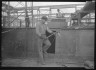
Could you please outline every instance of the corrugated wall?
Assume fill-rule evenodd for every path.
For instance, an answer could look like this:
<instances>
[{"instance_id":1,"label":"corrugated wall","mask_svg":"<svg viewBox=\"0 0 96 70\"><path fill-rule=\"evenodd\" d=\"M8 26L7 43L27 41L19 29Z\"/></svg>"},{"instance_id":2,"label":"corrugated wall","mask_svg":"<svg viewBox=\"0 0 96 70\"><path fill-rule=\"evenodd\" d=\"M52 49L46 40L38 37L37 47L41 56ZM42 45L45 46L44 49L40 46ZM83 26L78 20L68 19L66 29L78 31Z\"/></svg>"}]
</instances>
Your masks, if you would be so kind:
<instances>
[{"instance_id":1,"label":"corrugated wall","mask_svg":"<svg viewBox=\"0 0 96 70\"><path fill-rule=\"evenodd\" d=\"M62 35L60 37L56 35L55 52L56 50L55 54L59 55L57 56L67 55L80 56L86 59L94 60L94 30L90 29L89 30L85 29L80 29L82 30L76 29L78 30L72 29L74 30L68 29L64 29L66 30L61 30L60 34ZM2 43L2 57L5 58L21 58L25 57L29 58L27 57L31 58L38 57L37 45L38 43L37 44L38 39L36 33L35 34L35 29L32 29L30 28L26 30L26 29L21 28L19 29L18 29L11 31L7 33L2 34L1 45ZM59 30L57 29L52 29L55 30ZM8 30L7 27L6 30Z\"/></svg>"},{"instance_id":2,"label":"corrugated wall","mask_svg":"<svg viewBox=\"0 0 96 70\"><path fill-rule=\"evenodd\" d=\"M37 37L35 33L35 29L31 29L19 28L21 29L16 29L12 31L5 33L2 34L2 40L1 38L2 42L2 57L5 58L19 58L26 57L24 58L29 57L38 57L37 46ZM4 31L9 30L13 28L8 29L10 28L6 28L2 30Z\"/></svg>"},{"instance_id":3,"label":"corrugated wall","mask_svg":"<svg viewBox=\"0 0 96 70\"><path fill-rule=\"evenodd\" d=\"M74 54L75 54L76 49L75 40L75 30L62 30L60 33L61 36L57 36L56 39L56 53L63 55Z\"/></svg>"},{"instance_id":4,"label":"corrugated wall","mask_svg":"<svg viewBox=\"0 0 96 70\"><path fill-rule=\"evenodd\" d=\"M61 37L57 36L56 39L56 53L60 56L72 55L75 56L80 56L85 59L94 60L94 30L81 29L79 30L62 30L60 34L61 34Z\"/></svg>"},{"instance_id":5,"label":"corrugated wall","mask_svg":"<svg viewBox=\"0 0 96 70\"><path fill-rule=\"evenodd\" d=\"M79 33L79 40L78 47L79 51L78 49L78 54L77 55L81 56L86 59L86 58L89 59L93 60L94 58L94 46L95 48L94 43L94 38L95 40L94 34L94 30L80 30Z\"/></svg>"},{"instance_id":6,"label":"corrugated wall","mask_svg":"<svg viewBox=\"0 0 96 70\"><path fill-rule=\"evenodd\" d=\"M61 37L57 36L56 37L56 50L55 48L56 52L56 55L57 53L59 57L60 55L60 57L64 55L64 56L71 55L76 56L80 56L85 59L95 60L94 59L94 29L88 28L74 29L69 28L65 28L65 29L60 31ZM53 21L48 24L49 28L57 28L54 30L58 30L58 28L61 28L67 25L67 22L66 24L65 20L60 21L62 20L56 20L54 21Z\"/></svg>"}]
</instances>

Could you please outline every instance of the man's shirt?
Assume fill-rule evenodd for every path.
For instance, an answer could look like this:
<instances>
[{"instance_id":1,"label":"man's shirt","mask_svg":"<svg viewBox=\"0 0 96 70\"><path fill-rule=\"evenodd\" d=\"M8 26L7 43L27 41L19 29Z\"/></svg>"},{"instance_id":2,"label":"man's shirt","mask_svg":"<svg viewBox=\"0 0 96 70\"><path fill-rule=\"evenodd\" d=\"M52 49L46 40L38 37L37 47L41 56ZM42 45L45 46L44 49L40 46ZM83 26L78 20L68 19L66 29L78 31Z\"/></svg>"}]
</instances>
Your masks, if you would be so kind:
<instances>
[{"instance_id":1,"label":"man's shirt","mask_svg":"<svg viewBox=\"0 0 96 70\"><path fill-rule=\"evenodd\" d=\"M51 33L53 32L48 28L46 24L43 24L39 22L39 23L36 24L36 32L40 37L42 34L46 34L46 30Z\"/></svg>"}]
</instances>

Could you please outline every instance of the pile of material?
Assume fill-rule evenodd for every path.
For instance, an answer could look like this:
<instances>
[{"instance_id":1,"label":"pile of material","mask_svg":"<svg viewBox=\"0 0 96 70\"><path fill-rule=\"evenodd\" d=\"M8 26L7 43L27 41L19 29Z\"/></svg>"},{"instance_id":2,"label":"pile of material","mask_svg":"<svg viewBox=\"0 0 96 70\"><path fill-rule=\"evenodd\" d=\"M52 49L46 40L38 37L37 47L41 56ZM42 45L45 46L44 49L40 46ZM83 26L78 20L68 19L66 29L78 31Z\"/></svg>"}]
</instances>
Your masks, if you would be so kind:
<instances>
[{"instance_id":1,"label":"pile of material","mask_svg":"<svg viewBox=\"0 0 96 70\"><path fill-rule=\"evenodd\" d=\"M90 61L89 62L88 60L84 62L84 67L87 69L94 69L94 62Z\"/></svg>"}]
</instances>

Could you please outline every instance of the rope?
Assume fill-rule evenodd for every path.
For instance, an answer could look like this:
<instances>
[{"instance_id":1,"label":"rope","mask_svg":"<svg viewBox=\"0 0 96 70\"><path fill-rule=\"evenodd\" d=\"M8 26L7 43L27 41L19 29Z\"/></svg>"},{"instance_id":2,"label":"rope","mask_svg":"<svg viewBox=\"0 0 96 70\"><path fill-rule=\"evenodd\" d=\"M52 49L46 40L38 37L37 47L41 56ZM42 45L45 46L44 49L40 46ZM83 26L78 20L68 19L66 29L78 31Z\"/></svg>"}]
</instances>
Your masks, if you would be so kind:
<instances>
[{"instance_id":1,"label":"rope","mask_svg":"<svg viewBox=\"0 0 96 70\"><path fill-rule=\"evenodd\" d=\"M55 32L53 33L47 37L47 39L53 35L57 33L58 33L59 37L60 36L60 32Z\"/></svg>"},{"instance_id":2,"label":"rope","mask_svg":"<svg viewBox=\"0 0 96 70\"><path fill-rule=\"evenodd\" d=\"M53 33L47 37L47 39L53 35L59 32L55 32Z\"/></svg>"}]
</instances>

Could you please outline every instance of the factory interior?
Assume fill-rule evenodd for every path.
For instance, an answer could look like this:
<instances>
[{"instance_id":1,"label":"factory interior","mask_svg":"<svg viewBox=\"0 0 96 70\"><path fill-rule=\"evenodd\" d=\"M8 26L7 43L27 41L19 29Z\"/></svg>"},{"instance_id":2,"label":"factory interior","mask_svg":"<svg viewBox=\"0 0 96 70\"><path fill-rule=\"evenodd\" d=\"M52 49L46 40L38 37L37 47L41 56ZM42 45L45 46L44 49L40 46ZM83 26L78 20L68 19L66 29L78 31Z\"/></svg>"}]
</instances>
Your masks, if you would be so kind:
<instances>
[{"instance_id":1,"label":"factory interior","mask_svg":"<svg viewBox=\"0 0 96 70\"><path fill-rule=\"evenodd\" d=\"M1 25L2 29L1 34L1 66L4 67L64 67L68 68L73 67L82 67L86 69L94 69L94 42L95 36L94 38L95 32L95 3L94 1L78 2L72 4L67 2L68 3L64 2L62 4L58 4L59 2L47 2L46 4L50 4L50 5L40 5L39 4L40 3L42 4L43 2L31 2L13 1L2 1L2 15L2 21ZM39 54L37 48L39 44L38 39L38 37L36 33L36 23L38 23L41 19L42 16L44 16L48 17L48 27L53 31L59 31L59 34L52 35L50 33L46 33L47 35L51 35L48 40L51 42L51 46L48 48L47 53L49 53L45 56L45 60L46 64L44 65L40 64L39 61ZM51 5L52 4L54 3L54 5ZM37 3L37 6L34 5L36 5Z\"/></svg>"}]
</instances>

